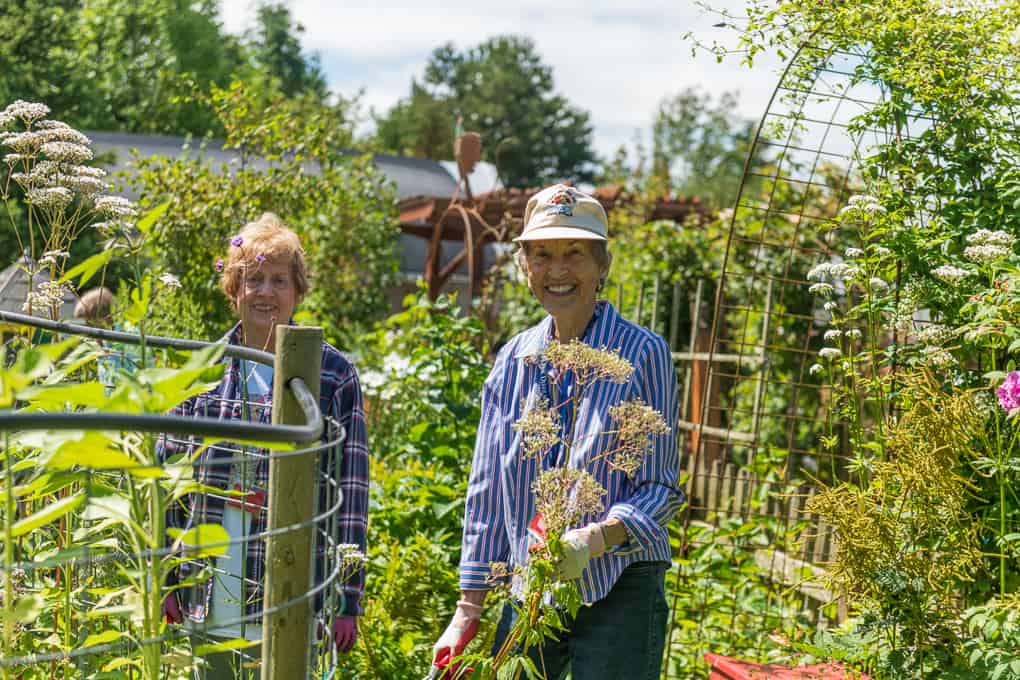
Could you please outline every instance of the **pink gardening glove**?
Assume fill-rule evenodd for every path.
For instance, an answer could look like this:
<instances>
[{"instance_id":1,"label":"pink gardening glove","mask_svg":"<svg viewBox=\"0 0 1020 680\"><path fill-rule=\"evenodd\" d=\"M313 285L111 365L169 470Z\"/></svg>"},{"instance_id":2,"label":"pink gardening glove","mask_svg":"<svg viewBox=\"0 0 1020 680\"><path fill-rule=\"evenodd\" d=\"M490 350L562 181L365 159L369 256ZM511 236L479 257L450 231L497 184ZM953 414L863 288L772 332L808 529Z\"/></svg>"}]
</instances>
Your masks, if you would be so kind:
<instances>
[{"instance_id":1,"label":"pink gardening glove","mask_svg":"<svg viewBox=\"0 0 1020 680\"><path fill-rule=\"evenodd\" d=\"M464 650L477 634L480 619L483 609L482 605L473 604L464 600L460 600L450 623L433 648L433 666L446 669L449 676L455 675L458 670L457 664L451 664L452 660L462 654Z\"/></svg>"},{"instance_id":2,"label":"pink gardening glove","mask_svg":"<svg viewBox=\"0 0 1020 680\"><path fill-rule=\"evenodd\" d=\"M358 630L358 620L356 616L340 616L334 619L332 629L334 639L334 643L338 651L346 653L350 651L354 646L357 640Z\"/></svg>"},{"instance_id":3,"label":"pink gardening glove","mask_svg":"<svg viewBox=\"0 0 1020 680\"><path fill-rule=\"evenodd\" d=\"M182 623L184 619L178 600L176 593L170 593L164 600L162 606L162 612L166 623Z\"/></svg>"}]
</instances>

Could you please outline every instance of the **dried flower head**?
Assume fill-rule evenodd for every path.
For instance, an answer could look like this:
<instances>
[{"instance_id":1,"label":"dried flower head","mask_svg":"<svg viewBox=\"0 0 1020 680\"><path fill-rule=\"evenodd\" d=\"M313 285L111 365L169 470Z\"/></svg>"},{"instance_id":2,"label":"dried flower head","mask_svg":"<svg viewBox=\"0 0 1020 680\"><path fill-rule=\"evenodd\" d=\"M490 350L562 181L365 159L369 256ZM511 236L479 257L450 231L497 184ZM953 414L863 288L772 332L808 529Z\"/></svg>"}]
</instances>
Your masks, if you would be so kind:
<instances>
[{"instance_id":1,"label":"dried flower head","mask_svg":"<svg viewBox=\"0 0 1020 680\"><path fill-rule=\"evenodd\" d=\"M560 433L561 425L559 416L556 409L550 408L547 400L543 396L531 408L527 409L524 415L513 424L513 429L521 434L521 452L526 457L535 457L543 455L552 447L560 442Z\"/></svg>"},{"instance_id":2,"label":"dried flower head","mask_svg":"<svg viewBox=\"0 0 1020 680\"><path fill-rule=\"evenodd\" d=\"M576 524L587 515L601 513L603 509L603 501L606 491L592 475L586 471L567 467L560 467L546 470L538 474L533 484L536 510L542 514L548 534L558 536L571 526Z\"/></svg>"},{"instance_id":3,"label":"dried flower head","mask_svg":"<svg viewBox=\"0 0 1020 680\"><path fill-rule=\"evenodd\" d=\"M646 404L640 398L623 402L610 408L608 412L611 419L617 424L617 448L610 452L608 459L610 466L623 472L632 479L641 466L649 449L652 436L668 434L670 430L661 413Z\"/></svg>"},{"instance_id":4,"label":"dried flower head","mask_svg":"<svg viewBox=\"0 0 1020 680\"><path fill-rule=\"evenodd\" d=\"M597 349L575 339L566 344L551 340L542 357L551 364L560 373L570 371L574 374L576 383L579 388L600 380L606 380L617 383L625 383L633 373L633 367L630 362L620 356L618 351L612 351L605 349Z\"/></svg>"}]
</instances>

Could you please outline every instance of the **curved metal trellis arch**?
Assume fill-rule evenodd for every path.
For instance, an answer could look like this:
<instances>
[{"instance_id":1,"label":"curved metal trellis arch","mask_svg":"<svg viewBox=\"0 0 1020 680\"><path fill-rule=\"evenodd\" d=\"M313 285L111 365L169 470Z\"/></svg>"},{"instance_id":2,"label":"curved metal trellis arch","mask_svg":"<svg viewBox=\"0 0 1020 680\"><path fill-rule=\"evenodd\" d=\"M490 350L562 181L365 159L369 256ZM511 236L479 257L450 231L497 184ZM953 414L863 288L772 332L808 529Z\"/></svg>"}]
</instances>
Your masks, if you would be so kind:
<instances>
[{"instance_id":1,"label":"curved metal trellis arch","mask_svg":"<svg viewBox=\"0 0 1020 680\"><path fill-rule=\"evenodd\" d=\"M829 316L821 300L808 292L807 271L821 261L840 261L839 246L850 243L839 233L837 217L851 195L863 190L860 159L892 140L902 140L933 122L922 114L886 129L861 125L861 115L882 103L888 95L880 84L860 78L857 66L869 57L865 50L837 50L812 35L787 63L757 128L729 225L724 264L715 288L711 336L697 413L681 414L680 429L688 433L684 454L689 499L678 540L681 559L670 575L672 609L663 678L706 677L705 653L719 653L761 661L783 659L791 653L789 640L842 619L846 611L821 582L822 567L835 553L835 537L803 509L817 479L838 479L845 462L845 432L824 447L827 396L822 380L813 370ZM708 564L729 575L729 592L719 592Z\"/></svg>"}]
</instances>

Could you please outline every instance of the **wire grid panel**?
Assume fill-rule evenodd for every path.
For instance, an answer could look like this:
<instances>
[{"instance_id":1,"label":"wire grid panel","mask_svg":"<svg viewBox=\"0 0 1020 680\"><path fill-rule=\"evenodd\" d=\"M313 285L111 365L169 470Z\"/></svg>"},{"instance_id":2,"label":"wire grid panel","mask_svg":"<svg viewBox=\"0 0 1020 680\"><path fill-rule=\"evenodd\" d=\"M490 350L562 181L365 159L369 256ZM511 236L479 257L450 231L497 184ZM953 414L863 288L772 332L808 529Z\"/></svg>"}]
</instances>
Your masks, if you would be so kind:
<instances>
[{"instance_id":1,"label":"wire grid panel","mask_svg":"<svg viewBox=\"0 0 1020 680\"><path fill-rule=\"evenodd\" d=\"M706 677L708 669L702 655L712 652L760 660L781 659L792 650L790 642L839 619L845 612L823 585L824 563L836 552L832 531L803 509L814 492L813 480L832 481L844 468L845 453L841 446L822 447L821 438L840 429L827 420L826 393L816 364L830 314L809 290L808 271L820 262L838 262L852 239L837 228L836 216L851 194L861 190L857 161L894 136L892 131L863 128L855 121L884 98L881 89L855 78L855 68L866 55L818 50L809 44L789 64L761 121L732 216L723 271L716 285L710 346L700 393L685 396L700 403L700 412L687 415L684 463L688 481L689 503L674 542L680 558L670 578L671 616L664 677ZM909 124L894 133L908 139Z\"/></svg>"},{"instance_id":2,"label":"wire grid panel","mask_svg":"<svg viewBox=\"0 0 1020 680\"><path fill-rule=\"evenodd\" d=\"M4 491L13 490L17 501L0 508L0 525L13 536L0 587L11 589L17 618L5 632L5 650L0 667L20 678L83 677L120 671L124 677L140 677L141 658L153 648L162 660L160 677L191 678L192 669L212 661L238 678L257 677L260 663L266 540L269 534L266 498L270 462L274 457L313 456L317 457L316 510L311 522L275 530L280 533L312 528L315 554L308 557L313 587L281 604L281 609L309 600L316 615L310 619L309 678L322 678L334 673L338 663L328 613L343 611L342 585L352 571L337 540L341 492L338 484L344 432L339 424L327 417L323 439L314 445L285 450L169 434L148 437L125 431L103 440L100 455L88 447L99 435L89 432L1 432L5 465ZM175 413L201 419L270 423L271 395L237 400L222 399L213 392L194 396L176 408ZM82 391L105 384L108 396L119 381L140 370L137 349L94 345L100 359L79 371ZM170 625L151 621L153 596L160 602L176 601L184 621ZM33 519L72 504L57 520L33 526ZM144 363L164 366L172 362L165 352L154 351ZM163 584L154 595L151 588L159 577ZM241 365L253 371L257 364L245 361Z\"/></svg>"}]
</instances>

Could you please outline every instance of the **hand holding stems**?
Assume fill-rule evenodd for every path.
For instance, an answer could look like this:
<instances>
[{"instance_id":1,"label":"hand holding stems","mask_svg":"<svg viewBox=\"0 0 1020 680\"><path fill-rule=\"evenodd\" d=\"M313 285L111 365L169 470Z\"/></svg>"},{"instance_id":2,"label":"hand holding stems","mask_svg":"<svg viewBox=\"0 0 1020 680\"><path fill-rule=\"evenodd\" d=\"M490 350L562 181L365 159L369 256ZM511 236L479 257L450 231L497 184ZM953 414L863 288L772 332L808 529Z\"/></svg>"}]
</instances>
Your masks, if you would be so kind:
<instances>
[{"instance_id":1,"label":"hand holding stems","mask_svg":"<svg viewBox=\"0 0 1020 680\"><path fill-rule=\"evenodd\" d=\"M445 677L455 677L459 669L458 664L452 661L461 655L469 643L473 640L477 633L482 612L486 591L463 591L461 600L457 602L456 609L450 623L433 648L433 667L448 669Z\"/></svg>"}]
</instances>

